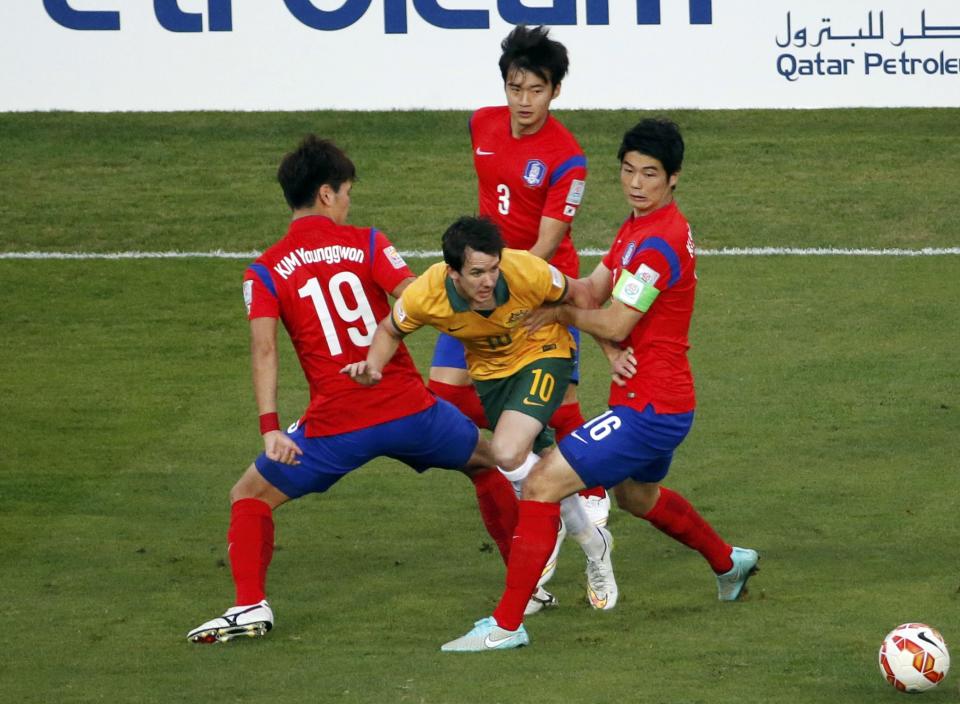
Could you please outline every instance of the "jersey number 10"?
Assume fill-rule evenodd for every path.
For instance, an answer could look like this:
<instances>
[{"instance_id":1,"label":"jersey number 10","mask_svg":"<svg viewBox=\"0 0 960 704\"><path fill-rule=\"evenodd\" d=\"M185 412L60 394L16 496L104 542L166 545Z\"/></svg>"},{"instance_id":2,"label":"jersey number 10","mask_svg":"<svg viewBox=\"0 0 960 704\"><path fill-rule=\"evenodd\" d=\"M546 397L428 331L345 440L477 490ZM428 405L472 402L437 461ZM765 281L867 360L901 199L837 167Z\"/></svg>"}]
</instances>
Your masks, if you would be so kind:
<instances>
[{"instance_id":1,"label":"jersey number 10","mask_svg":"<svg viewBox=\"0 0 960 704\"><path fill-rule=\"evenodd\" d=\"M377 322L364 291L359 277L353 272L345 271L334 275L328 282L328 294L339 320L345 324L360 321L366 331L361 331L360 327L347 325L346 330L351 342L358 347L369 347L377 327ZM312 277L298 292L301 298L311 298L322 328L331 356L340 355L343 351L336 324L320 283L316 277ZM343 286L349 287L356 302L355 308L349 305L343 295Z\"/></svg>"}]
</instances>

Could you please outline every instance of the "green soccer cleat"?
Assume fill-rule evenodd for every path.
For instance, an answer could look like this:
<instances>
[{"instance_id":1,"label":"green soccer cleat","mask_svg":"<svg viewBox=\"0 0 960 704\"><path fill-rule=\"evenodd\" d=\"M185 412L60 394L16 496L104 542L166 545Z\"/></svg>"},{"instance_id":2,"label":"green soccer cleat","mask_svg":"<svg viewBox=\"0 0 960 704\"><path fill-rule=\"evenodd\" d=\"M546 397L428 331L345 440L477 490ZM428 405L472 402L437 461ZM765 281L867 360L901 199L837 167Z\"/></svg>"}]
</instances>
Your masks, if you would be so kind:
<instances>
[{"instance_id":1,"label":"green soccer cleat","mask_svg":"<svg viewBox=\"0 0 960 704\"><path fill-rule=\"evenodd\" d=\"M516 648L525 646L529 644L529 638L522 623L516 631L510 631L499 627L493 617L487 617L476 622L473 629L465 635L443 645L440 651L447 652L478 652Z\"/></svg>"},{"instance_id":2,"label":"green soccer cleat","mask_svg":"<svg viewBox=\"0 0 960 704\"><path fill-rule=\"evenodd\" d=\"M718 594L718 599L722 601L736 601L747 593L746 584L749 578L758 572L757 564L760 557L755 550L737 547L733 547L731 555L733 566L728 572L717 576Z\"/></svg>"}]
</instances>

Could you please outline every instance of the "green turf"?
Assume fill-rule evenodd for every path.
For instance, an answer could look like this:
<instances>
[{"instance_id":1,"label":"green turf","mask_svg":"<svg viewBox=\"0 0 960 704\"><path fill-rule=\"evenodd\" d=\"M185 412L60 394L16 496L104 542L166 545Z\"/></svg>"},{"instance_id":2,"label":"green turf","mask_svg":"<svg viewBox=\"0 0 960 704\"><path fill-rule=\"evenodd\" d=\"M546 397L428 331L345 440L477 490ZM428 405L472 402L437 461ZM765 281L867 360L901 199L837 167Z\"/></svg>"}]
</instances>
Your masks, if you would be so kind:
<instances>
[{"instance_id":1,"label":"green turf","mask_svg":"<svg viewBox=\"0 0 960 704\"><path fill-rule=\"evenodd\" d=\"M357 162L360 178L354 192L353 221L379 226L404 249L436 249L439 234L458 214L475 212L476 202L465 112L402 112L320 113L222 113L79 115L70 113L0 114L0 223L0 250L263 249L280 235L286 210L273 176L280 156L309 130L336 139ZM839 247L939 247L956 245L956 184L960 179L960 109L874 110L670 112L684 129L689 154L678 193L703 247L756 246ZM628 111L558 111L581 141L592 171L576 230L578 247L607 248L611 232L626 214L617 183L616 153L621 135L642 114Z\"/></svg>"},{"instance_id":2,"label":"green turf","mask_svg":"<svg viewBox=\"0 0 960 704\"><path fill-rule=\"evenodd\" d=\"M712 576L702 559L634 518L613 515L621 603L611 613L592 613L583 600L582 558L567 544L553 584L562 608L529 619L532 648L480 656L439 654L438 647L490 612L502 585L502 568L476 513L469 481L439 470L419 477L391 461L378 461L342 481L329 495L297 501L277 512L278 546L268 585L278 624L266 640L203 648L185 643L185 631L228 606L232 592L224 551L228 488L259 448L239 287L244 261L0 261L5 291L0 346L0 597L8 610L0 698L13 702L447 702L869 703L901 700L879 676L875 653L885 632L902 621L927 620L960 644L957 497L960 258L702 258L691 354L699 392L699 417L666 483L688 496L730 541L758 548L764 556L748 602L719 605ZM435 248L438 228L474 201L460 114L296 115L0 115L0 250L260 249L281 231L286 216L271 178L278 155L307 128L335 132L361 166L352 221L378 223L409 248ZM689 161L680 200L708 246L957 246L950 199L956 179L958 111L677 113L688 134ZM563 114L590 152L594 173L580 228L587 246L603 247L622 211L612 171L602 167L629 115L603 112ZM307 400L296 359L284 348L280 414L293 418ZM587 412L600 411L605 399L603 363L588 346L582 391ZM923 701L957 701L956 673ZM425 367L433 335L424 331L411 338L414 355Z\"/></svg>"}]
</instances>

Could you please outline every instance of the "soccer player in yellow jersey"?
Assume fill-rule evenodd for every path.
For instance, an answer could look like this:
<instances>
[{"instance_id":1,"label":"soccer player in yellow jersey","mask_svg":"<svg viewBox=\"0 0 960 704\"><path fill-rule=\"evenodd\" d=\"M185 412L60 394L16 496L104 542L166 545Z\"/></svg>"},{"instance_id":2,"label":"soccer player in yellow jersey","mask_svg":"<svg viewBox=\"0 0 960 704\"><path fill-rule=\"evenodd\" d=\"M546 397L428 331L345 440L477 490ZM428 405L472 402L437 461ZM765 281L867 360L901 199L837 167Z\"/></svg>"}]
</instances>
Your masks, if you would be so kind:
<instances>
[{"instance_id":1,"label":"soccer player in yellow jersey","mask_svg":"<svg viewBox=\"0 0 960 704\"><path fill-rule=\"evenodd\" d=\"M532 332L520 324L529 312L545 304L570 302L589 307L592 301L588 290L543 260L525 251L506 249L496 225L484 218L461 217L448 228L442 239L444 262L435 264L408 286L395 304L392 313L379 324L365 361L347 365L343 371L362 384L375 384L405 335L428 324L462 341L465 349L468 371L477 388L486 415L493 429L492 449L500 470L518 486L539 458L536 453L552 444L553 432L546 425L563 398L572 374L575 343L567 328L558 324L547 325ZM569 535L581 545L587 557L588 596L595 609L611 609L617 602L617 589L610 558L612 538L605 528L593 526L575 495L565 499L560 508Z\"/></svg>"}]
</instances>

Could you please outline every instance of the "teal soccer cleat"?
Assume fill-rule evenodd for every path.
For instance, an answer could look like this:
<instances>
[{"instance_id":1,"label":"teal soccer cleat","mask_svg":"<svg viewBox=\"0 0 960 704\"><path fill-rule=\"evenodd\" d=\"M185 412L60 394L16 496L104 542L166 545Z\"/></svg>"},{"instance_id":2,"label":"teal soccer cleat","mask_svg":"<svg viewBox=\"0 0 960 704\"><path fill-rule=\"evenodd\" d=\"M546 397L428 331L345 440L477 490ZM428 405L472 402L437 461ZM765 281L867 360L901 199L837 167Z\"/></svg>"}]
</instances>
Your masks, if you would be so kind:
<instances>
[{"instance_id":1,"label":"teal soccer cleat","mask_svg":"<svg viewBox=\"0 0 960 704\"><path fill-rule=\"evenodd\" d=\"M746 584L749 578L759 571L757 565L759 556L756 550L734 547L731 554L733 566L729 571L721 575L717 575L718 593L718 599L722 601L736 601L746 593Z\"/></svg>"},{"instance_id":2,"label":"teal soccer cleat","mask_svg":"<svg viewBox=\"0 0 960 704\"><path fill-rule=\"evenodd\" d=\"M529 638L522 623L516 631L510 631L499 627L493 617L487 617L476 622L473 629L465 635L443 645L440 651L447 652L478 652L516 648L525 646L529 644Z\"/></svg>"}]
</instances>

